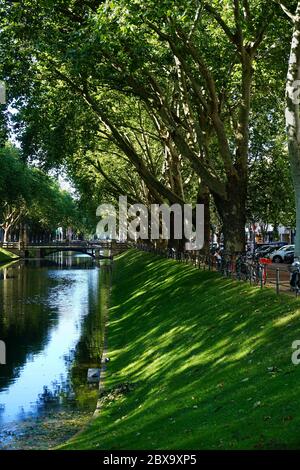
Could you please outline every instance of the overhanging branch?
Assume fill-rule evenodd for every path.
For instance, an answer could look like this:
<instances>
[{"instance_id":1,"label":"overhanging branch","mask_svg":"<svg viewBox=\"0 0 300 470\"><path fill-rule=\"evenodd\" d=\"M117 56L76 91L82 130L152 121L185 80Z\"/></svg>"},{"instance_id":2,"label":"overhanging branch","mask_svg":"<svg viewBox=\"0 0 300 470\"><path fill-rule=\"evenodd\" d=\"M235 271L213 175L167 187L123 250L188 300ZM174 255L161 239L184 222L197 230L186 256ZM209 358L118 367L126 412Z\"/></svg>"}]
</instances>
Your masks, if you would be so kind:
<instances>
[{"instance_id":1,"label":"overhanging branch","mask_svg":"<svg viewBox=\"0 0 300 470\"><path fill-rule=\"evenodd\" d=\"M280 6L284 12L293 23L296 21L296 17L288 8L284 3L279 0L274 0L274 2Z\"/></svg>"}]
</instances>

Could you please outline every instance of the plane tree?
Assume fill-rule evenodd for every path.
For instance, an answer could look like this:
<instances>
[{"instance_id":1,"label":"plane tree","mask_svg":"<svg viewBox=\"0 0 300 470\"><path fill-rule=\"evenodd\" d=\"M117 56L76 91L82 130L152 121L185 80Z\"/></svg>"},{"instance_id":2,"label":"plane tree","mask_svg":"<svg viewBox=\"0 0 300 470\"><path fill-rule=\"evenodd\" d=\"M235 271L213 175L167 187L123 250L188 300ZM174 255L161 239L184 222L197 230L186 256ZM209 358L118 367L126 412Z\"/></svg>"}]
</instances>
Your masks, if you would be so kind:
<instances>
[{"instance_id":1,"label":"plane tree","mask_svg":"<svg viewBox=\"0 0 300 470\"><path fill-rule=\"evenodd\" d=\"M300 1L291 3L288 9L286 2L279 2L291 23L292 27L292 39L290 43L290 55L288 61L288 67L286 85L286 105L285 112L289 154L292 174L295 192L296 208L296 227L295 250L295 259L300 261L300 124L299 101L300 71Z\"/></svg>"},{"instance_id":2,"label":"plane tree","mask_svg":"<svg viewBox=\"0 0 300 470\"><path fill-rule=\"evenodd\" d=\"M83 1L41 1L29 0L21 5L17 3L1 11L5 26L1 34L8 49L18 54L19 62L11 60L5 69L11 83L12 94L21 97L20 106L27 109L32 95L44 96L46 80L63 94L70 93L90 112L90 120L83 126L88 130L90 122L97 123L98 131L125 156L144 183L155 200L182 204L190 199L183 193L181 173L184 165L192 171L197 197L205 190L212 195L222 221L226 248L230 252L243 250L245 243L246 206L249 176L250 142L253 103L258 107L266 99L261 88L273 80L276 68L268 73L266 65L273 60L278 64L278 50L283 51L288 30L280 8L275 2L261 1L182 1L148 2L118 0L113 2ZM167 182L154 172L136 143L120 110L125 98L134 102L129 112L138 123L137 109L147 114L161 146L169 157L170 177ZM40 118L55 112L53 104L47 109L39 107L29 108ZM26 76L22 83L17 79L19 63ZM265 117L270 114L274 105L270 101L270 106L264 106Z\"/></svg>"},{"instance_id":3,"label":"plane tree","mask_svg":"<svg viewBox=\"0 0 300 470\"><path fill-rule=\"evenodd\" d=\"M0 149L0 164L1 168L0 179L0 226L3 230L3 241L7 242L10 231L25 222L34 224L43 229L54 230L58 225L71 226L79 226L80 219L75 202L69 193L61 189L55 180L37 168L27 164L22 161L20 151L9 144Z\"/></svg>"}]
</instances>

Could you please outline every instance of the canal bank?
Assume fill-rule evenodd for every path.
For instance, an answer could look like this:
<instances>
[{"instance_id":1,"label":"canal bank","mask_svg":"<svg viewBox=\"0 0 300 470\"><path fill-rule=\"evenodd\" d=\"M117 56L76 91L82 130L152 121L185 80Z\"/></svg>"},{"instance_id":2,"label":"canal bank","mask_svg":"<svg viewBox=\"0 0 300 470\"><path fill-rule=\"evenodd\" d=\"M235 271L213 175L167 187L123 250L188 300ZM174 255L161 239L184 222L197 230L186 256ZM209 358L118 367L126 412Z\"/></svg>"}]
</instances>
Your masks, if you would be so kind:
<instances>
[{"instance_id":1,"label":"canal bank","mask_svg":"<svg viewBox=\"0 0 300 470\"><path fill-rule=\"evenodd\" d=\"M78 432L92 418L99 393L97 384L87 384L87 372L89 368L99 367L103 350L104 318L110 279L109 271L90 258L79 255L57 255L53 260L20 261L0 270L0 334L7 346L7 366L0 366L0 449L46 449L57 445Z\"/></svg>"},{"instance_id":2,"label":"canal bank","mask_svg":"<svg viewBox=\"0 0 300 470\"><path fill-rule=\"evenodd\" d=\"M18 259L18 257L14 254L2 248L0 248L0 266L10 262Z\"/></svg>"},{"instance_id":3,"label":"canal bank","mask_svg":"<svg viewBox=\"0 0 300 470\"><path fill-rule=\"evenodd\" d=\"M114 263L113 285L109 315L108 344L110 361L108 365L105 388L101 395L101 413L84 430L59 448L64 449L101 449L105 450L148 449L299 449L300 404L298 399L300 390L300 367L296 367L291 360L292 351L291 346L300 328L300 300L285 297L279 298L269 290L263 292L256 288L220 277L217 273L201 272L193 267L132 250L118 257Z\"/></svg>"}]
</instances>

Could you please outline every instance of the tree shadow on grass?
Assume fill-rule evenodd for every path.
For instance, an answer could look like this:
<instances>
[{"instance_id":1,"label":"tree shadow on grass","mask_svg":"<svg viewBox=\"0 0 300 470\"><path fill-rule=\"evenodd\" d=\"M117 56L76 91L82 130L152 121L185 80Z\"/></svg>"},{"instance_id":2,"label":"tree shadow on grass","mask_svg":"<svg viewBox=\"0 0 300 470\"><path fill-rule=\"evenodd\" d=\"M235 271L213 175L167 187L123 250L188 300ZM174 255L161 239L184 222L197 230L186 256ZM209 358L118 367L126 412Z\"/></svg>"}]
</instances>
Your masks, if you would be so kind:
<instances>
[{"instance_id":1,"label":"tree shadow on grass","mask_svg":"<svg viewBox=\"0 0 300 470\"><path fill-rule=\"evenodd\" d=\"M224 279L214 273L200 271L191 267L151 255L132 251L121 256L116 263L111 304L108 344L111 360L108 372L107 385L111 386L129 380L139 385L127 396L106 406L87 430L66 446L73 448L129 449L198 449L299 448L300 407L298 400L300 389L300 370L291 363L291 344L296 339L300 324L299 304L295 298L279 297L269 290L261 291L246 284Z\"/></svg>"}]
</instances>

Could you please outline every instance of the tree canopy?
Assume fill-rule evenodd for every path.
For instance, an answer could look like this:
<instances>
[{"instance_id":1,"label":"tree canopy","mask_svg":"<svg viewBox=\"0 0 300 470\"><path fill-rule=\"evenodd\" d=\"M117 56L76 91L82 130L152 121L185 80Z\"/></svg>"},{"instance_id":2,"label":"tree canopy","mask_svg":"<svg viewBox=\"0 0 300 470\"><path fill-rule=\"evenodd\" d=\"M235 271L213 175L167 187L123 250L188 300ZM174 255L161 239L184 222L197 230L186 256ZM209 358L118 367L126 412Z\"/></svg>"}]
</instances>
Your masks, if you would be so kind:
<instances>
[{"instance_id":1,"label":"tree canopy","mask_svg":"<svg viewBox=\"0 0 300 470\"><path fill-rule=\"evenodd\" d=\"M0 69L7 83L9 99L19 111L15 118L15 131L19 136L24 154L28 159L37 159L47 168L64 164L79 188L94 199L108 197L115 200L119 194L127 193L129 201L180 203L205 201L208 216L211 196L222 222L226 246L229 251L242 251L245 244L245 222L257 217L253 196L259 179L263 176L256 162L282 161L281 168L287 164L288 158L283 145L278 146L278 139L284 140L283 110L291 26L278 2L259 0L170 1L133 0L97 1L57 0L0 3L1 24L0 39L3 46ZM289 184L284 199L278 198L280 220L285 221L285 207L293 197ZM279 166L269 163L268 181L281 181ZM262 198L263 208L271 204Z\"/></svg>"},{"instance_id":2,"label":"tree canopy","mask_svg":"<svg viewBox=\"0 0 300 470\"><path fill-rule=\"evenodd\" d=\"M33 224L41 228L52 230L61 225L66 226L71 225L76 228L79 228L81 222L78 209L74 200L68 192L61 190L57 182L39 169L25 163L21 159L20 151L14 147L8 145L0 149L0 164L1 168L0 181L0 226L4 231L4 241L6 241L9 233L18 223L25 222Z\"/></svg>"}]
</instances>

